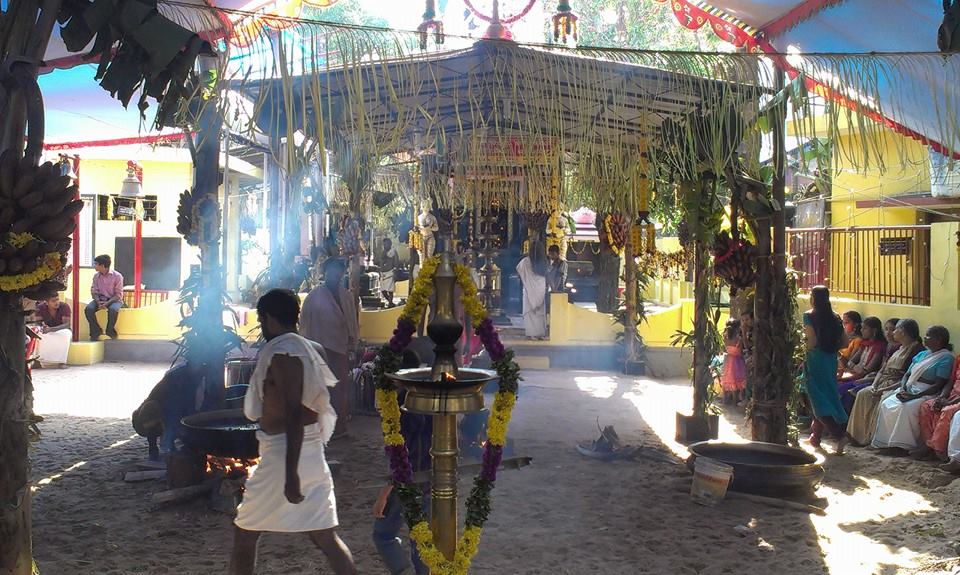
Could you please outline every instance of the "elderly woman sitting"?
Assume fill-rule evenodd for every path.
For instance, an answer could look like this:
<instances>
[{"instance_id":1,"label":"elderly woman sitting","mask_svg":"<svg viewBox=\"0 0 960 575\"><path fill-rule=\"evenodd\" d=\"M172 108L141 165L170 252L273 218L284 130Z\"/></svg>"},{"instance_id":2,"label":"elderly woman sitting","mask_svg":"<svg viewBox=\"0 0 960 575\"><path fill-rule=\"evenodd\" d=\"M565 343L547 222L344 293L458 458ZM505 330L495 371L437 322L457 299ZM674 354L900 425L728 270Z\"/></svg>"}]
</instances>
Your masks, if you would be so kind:
<instances>
[{"instance_id":1,"label":"elderly woman sitting","mask_svg":"<svg viewBox=\"0 0 960 575\"><path fill-rule=\"evenodd\" d=\"M872 441L877 419L877 410L882 399L896 390L913 359L924 348L920 342L920 333L918 323L910 318L899 321L894 332L894 338L901 346L887 361L870 384L855 393L847 429L848 441L856 445L867 445Z\"/></svg>"},{"instance_id":2,"label":"elderly woman sitting","mask_svg":"<svg viewBox=\"0 0 960 575\"><path fill-rule=\"evenodd\" d=\"M947 446L951 422L955 414L960 412L960 358L955 363L951 379L953 385L944 386L942 393L934 399L926 400L921 407L920 416L921 445L909 454L916 459L925 460L937 458L943 460L947 459Z\"/></svg>"},{"instance_id":3,"label":"elderly woman sitting","mask_svg":"<svg viewBox=\"0 0 960 575\"><path fill-rule=\"evenodd\" d=\"M921 439L920 424L920 411L924 402L940 393L949 378L955 360L949 340L949 331L942 326L933 326L928 329L924 338L925 351L918 353L904 377L899 390L895 395L888 397L881 402L876 429L872 445L879 449L897 449L912 450L918 447Z\"/></svg>"}]
</instances>

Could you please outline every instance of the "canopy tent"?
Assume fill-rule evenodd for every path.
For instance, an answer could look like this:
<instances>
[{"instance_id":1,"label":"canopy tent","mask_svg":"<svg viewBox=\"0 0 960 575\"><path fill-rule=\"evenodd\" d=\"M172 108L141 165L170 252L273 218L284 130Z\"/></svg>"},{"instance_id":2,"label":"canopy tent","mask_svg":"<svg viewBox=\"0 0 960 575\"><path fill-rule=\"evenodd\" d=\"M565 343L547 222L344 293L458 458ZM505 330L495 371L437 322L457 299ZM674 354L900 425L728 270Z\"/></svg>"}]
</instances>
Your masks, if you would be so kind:
<instances>
[{"instance_id":1,"label":"canopy tent","mask_svg":"<svg viewBox=\"0 0 960 575\"><path fill-rule=\"evenodd\" d=\"M669 70L682 68L678 61L660 59L655 55L620 55L616 62L599 55L525 47L512 42L484 40L465 50L375 62L359 62L295 77L236 82L235 86L254 101L256 127L276 140L298 133L337 153L372 156L401 152L437 152L441 164L450 157L454 164L439 166L462 182L486 176L508 181L520 169L557 166L563 154L577 159L580 173L588 172L595 189L608 185L610 202L624 201L623 187L647 170L639 159L642 155L684 171L699 161L724 166L741 139L744 120L749 120L764 90L756 85L707 78L715 69L690 65L688 74ZM746 78L756 58L731 58L721 76ZM532 202L542 208L549 200L549 190L526 190Z\"/></svg>"},{"instance_id":2,"label":"canopy tent","mask_svg":"<svg viewBox=\"0 0 960 575\"><path fill-rule=\"evenodd\" d=\"M899 54L924 53L929 55L903 56L897 66L896 82L882 70L877 76L877 100L866 101L843 91L826 72L808 64L800 57L779 59L779 65L792 73L804 71L807 88L883 122L887 127L928 144L937 151L960 158L960 133L957 126L960 60L957 55L937 55L937 30L943 18L943 1L938 0L656 0L660 2L669 1L680 24L693 30L708 24L720 38L747 49L772 53L823 53L840 54L886 52Z\"/></svg>"}]
</instances>

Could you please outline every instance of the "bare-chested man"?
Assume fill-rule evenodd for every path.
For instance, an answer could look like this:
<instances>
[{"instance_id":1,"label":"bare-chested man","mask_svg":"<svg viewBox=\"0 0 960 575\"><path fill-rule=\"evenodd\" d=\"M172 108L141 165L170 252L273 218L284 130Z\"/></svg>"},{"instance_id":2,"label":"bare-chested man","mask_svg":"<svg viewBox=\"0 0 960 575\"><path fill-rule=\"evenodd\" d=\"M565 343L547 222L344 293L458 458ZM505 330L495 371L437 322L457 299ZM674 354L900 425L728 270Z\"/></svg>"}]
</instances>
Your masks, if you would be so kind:
<instances>
[{"instance_id":1,"label":"bare-chested man","mask_svg":"<svg viewBox=\"0 0 960 575\"><path fill-rule=\"evenodd\" d=\"M326 555L336 574L356 574L351 552L335 532L338 523L332 477L324 456L324 446L332 434L336 419L327 387L335 384L336 380L322 357L322 348L297 334L297 323L300 310L299 300L292 291L274 289L261 297L257 305L258 318L267 343L261 349L245 400L244 411L247 418L260 422L259 440L261 461L247 480L243 503L238 507L234 546L230 567L230 575L253 575L255 567L257 543L262 532L307 533L310 539Z\"/></svg>"}]
</instances>

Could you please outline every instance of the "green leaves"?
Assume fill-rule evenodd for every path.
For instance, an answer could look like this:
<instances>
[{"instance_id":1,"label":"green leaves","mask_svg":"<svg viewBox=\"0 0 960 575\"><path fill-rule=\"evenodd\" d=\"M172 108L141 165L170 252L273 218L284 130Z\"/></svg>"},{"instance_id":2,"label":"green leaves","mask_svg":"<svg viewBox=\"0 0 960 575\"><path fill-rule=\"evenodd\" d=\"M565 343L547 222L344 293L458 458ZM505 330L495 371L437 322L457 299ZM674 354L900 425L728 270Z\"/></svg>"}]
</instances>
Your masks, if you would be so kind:
<instances>
[{"instance_id":1,"label":"green leaves","mask_svg":"<svg viewBox=\"0 0 960 575\"><path fill-rule=\"evenodd\" d=\"M142 114L148 107L148 97L159 101L156 123L157 127L173 125L177 111L189 93L188 78L202 49L210 49L209 45L194 33L159 14L154 3L137 0L69 0L63 4L58 20L62 25L61 35L68 49L73 52L80 51L93 40L93 47L87 55L91 59L100 56L96 78L106 90L126 107L139 89L138 107Z\"/></svg>"}]
</instances>

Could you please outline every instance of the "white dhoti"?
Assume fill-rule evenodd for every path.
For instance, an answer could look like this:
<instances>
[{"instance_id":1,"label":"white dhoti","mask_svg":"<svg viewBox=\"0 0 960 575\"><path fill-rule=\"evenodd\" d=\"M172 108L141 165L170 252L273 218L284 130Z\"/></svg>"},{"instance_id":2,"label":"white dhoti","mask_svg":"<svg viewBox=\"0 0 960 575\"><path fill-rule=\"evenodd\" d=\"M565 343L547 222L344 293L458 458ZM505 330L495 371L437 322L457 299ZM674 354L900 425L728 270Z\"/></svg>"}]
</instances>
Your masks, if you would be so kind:
<instances>
[{"instance_id":1,"label":"white dhoti","mask_svg":"<svg viewBox=\"0 0 960 575\"><path fill-rule=\"evenodd\" d=\"M894 447L909 450L915 449L920 445L921 431L919 422L921 407L930 397L924 397L906 402L901 402L895 394L888 397L882 401L878 413L877 426L872 445L877 448L889 448Z\"/></svg>"},{"instance_id":2,"label":"white dhoti","mask_svg":"<svg viewBox=\"0 0 960 575\"><path fill-rule=\"evenodd\" d=\"M545 337L547 333L546 292L546 278L534 272L530 257L524 257L516 268L522 284L523 292L522 309L525 333L526 337Z\"/></svg>"},{"instance_id":3,"label":"white dhoti","mask_svg":"<svg viewBox=\"0 0 960 575\"><path fill-rule=\"evenodd\" d=\"M242 502L237 509L236 526L249 531L286 532L306 532L333 528L338 525L336 505L332 476L324 456L324 443L320 423L304 427L304 438L299 461L298 472L304 500L298 504L291 504L286 498L284 491L286 476L286 434L270 435L257 431L261 460L252 470L246 484Z\"/></svg>"},{"instance_id":4,"label":"white dhoti","mask_svg":"<svg viewBox=\"0 0 960 575\"><path fill-rule=\"evenodd\" d=\"M395 279L394 270L390 270L381 272L380 279L380 287L381 291L390 292L395 292Z\"/></svg>"},{"instance_id":5,"label":"white dhoti","mask_svg":"<svg viewBox=\"0 0 960 575\"><path fill-rule=\"evenodd\" d=\"M960 412L957 412L952 419L950 430L949 440L947 450L947 454L951 461L955 461L960 462Z\"/></svg>"},{"instance_id":6,"label":"white dhoti","mask_svg":"<svg viewBox=\"0 0 960 575\"><path fill-rule=\"evenodd\" d=\"M72 339L72 331L68 329L64 329L43 334L42 333L38 348L38 353L41 364L66 364Z\"/></svg>"}]
</instances>

